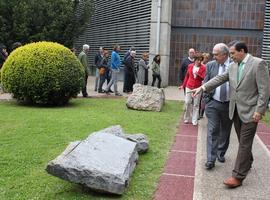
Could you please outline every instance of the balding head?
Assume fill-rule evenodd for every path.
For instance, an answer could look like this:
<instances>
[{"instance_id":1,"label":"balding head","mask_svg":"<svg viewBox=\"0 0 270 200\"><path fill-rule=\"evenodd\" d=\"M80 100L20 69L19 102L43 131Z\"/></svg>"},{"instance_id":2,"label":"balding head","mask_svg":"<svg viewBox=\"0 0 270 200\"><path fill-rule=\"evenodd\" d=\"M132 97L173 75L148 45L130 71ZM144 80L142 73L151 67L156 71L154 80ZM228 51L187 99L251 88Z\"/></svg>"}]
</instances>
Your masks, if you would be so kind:
<instances>
[{"instance_id":1,"label":"balding head","mask_svg":"<svg viewBox=\"0 0 270 200\"><path fill-rule=\"evenodd\" d=\"M217 62L217 63L221 64L225 64L223 63L228 59L229 55L229 49L227 45L223 43L220 43L216 44L213 48L213 54L214 58Z\"/></svg>"},{"instance_id":2,"label":"balding head","mask_svg":"<svg viewBox=\"0 0 270 200\"><path fill-rule=\"evenodd\" d=\"M188 52L189 57L192 59L193 59L195 55L195 51L194 48L190 48Z\"/></svg>"},{"instance_id":3,"label":"balding head","mask_svg":"<svg viewBox=\"0 0 270 200\"><path fill-rule=\"evenodd\" d=\"M215 49L217 51L221 54L224 55L229 55L229 49L227 45L223 43L219 43L215 45L213 49L213 53Z\"/></svg>"}]
</instances>

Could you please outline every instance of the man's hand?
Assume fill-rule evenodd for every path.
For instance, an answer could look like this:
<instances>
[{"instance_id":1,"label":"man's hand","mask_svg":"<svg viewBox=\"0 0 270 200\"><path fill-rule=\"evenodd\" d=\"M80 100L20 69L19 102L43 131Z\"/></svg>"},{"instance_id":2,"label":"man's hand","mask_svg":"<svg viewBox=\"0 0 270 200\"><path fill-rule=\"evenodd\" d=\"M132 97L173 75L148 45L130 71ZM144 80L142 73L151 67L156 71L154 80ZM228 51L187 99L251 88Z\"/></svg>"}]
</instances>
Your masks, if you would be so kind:
<instances>
[{"instance_id":1,"label":"man's hand","mask_svg":"<svg viewBox=\"0 0 270 200\"><path fill-rule=\"evenodd\" d=\"M184 88L183 85L181 85L178 87L180 91L182 89Z\"/></svg>"},{"instance_id":2,"label":"man's hand","mask_svg":"<svg viewBox=\"0 0 270 200\"><path fill-rule=\"evenodd\" d=\"M254 112L253 117L253 121L255 122L259 122L262 118L262 114L257 112Z\"/></svg>"},{"instance_id":3,"label":"man's hand","mask_svg":"<svg viewBox=\"0 0 270 200\"><path fill-rule=\"evenodd\" d=\"M197 88L189 91L191 92L189 93L192 93L193 98L194 97L201 93L203 90L202 86Z\"/></svg>"}]
</instances>

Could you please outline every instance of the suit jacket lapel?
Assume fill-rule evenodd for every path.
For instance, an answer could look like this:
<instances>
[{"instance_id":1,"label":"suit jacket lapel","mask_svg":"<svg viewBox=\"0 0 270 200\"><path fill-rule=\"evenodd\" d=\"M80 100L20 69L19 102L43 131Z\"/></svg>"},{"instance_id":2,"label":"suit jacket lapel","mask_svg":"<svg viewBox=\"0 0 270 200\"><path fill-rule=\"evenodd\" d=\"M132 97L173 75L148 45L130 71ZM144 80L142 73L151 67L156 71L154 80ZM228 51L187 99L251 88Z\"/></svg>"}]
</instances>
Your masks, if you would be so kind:
<instances>
[{"instance_id":1,"label":"suit jacket lapel","mask_svg":"<svg viewBox=\"0 0 270 200\"><path fill-rule=\"evenodd\" d=\"M231 79L232 83L234 86L235 87L239 86L238 85L237 78L238 73L237 75L238 71L238 64L236 63L231 63L229 66L229 71L231 71L231 74L233 78Z\"/></svg>"},{"instance_id":2,"label":"suit jacket lapel","mask_svg":"<svg viewBox=\"0 0 270 200\"><path fill-rule=\"evenodd\" d=\"M219 65L216 61L214 68L213 67L213 72L214 76L218 75L219 69Z\"/></svg>"},{"instance_id":3,"label":"suit jacket lapel","mask_svg":"<svg viewBox=\"0 0 270 200\"><path fill-rule=\"evenodd\" d=\"M208 81L212 79L213 78L218 75L219 69L219 65L216 61L211 67L210 75L211 73L209 80ZM210 98L211 97L214 95L215 91L215 90L216 89L212 90L209 94Z\"/></svg>"},{"instance_id":4,"label":"suit jacket lapel","mask_svg":"<svg viewBox=\"0 0 270 200\"><path fill-rule=\"evenodd\" d=\"M252 64L253 60L251 54L250 56L245 64L242 74L242 76L241 76L239 81L238 84L239 85L242 81L248 71L252 68Z\"/></svg>"}]
</instances>

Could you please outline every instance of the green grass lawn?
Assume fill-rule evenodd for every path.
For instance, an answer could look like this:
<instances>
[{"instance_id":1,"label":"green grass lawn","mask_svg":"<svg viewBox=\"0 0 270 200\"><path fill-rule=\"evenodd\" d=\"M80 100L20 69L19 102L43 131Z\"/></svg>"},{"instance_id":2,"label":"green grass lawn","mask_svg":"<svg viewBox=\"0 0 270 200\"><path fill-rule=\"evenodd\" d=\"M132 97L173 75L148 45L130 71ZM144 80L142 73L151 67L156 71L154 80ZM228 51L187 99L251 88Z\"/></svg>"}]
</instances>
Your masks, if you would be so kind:
<instances>
[{"instance_id":1,"label":"green grass lawn","mask_svg":"<svg viewBox=\"0 0 270 200\"><path fill-rule=\"evenodd\" d=\"M263 121L270 127L270 113L269 108L268 110L263 117Z\"/></svg>"},{"instance_id":2,"label":"green grass lawn","mask_svg":"<svg viewBox=\"0 0 270 200\"><path fill-rule=\"evenodd\" d=\"M96 99L78 99L72 100L68 106L59 108L46 108L21 106L14 102L0 102L0 199L6 200L13 199L23 200L38 199L50 200L113 199L147 200L151 199L155 190L166 160L171 143L172 144L182 110L182 103L167 100L162 112L147 112L131 110L127 109L125 105L125 99ZM150 147L147 153L139 156L139 163L132 176L130 184L122 196L101 195L90 191L77 184L73 184L50 175L46 173L45 169L48 162L56 157L65 149L69 142L85 139L92 132L117 124L121 125L126 133L145 133L148 137L150 141Z\"/></svg>"}]
</instances>

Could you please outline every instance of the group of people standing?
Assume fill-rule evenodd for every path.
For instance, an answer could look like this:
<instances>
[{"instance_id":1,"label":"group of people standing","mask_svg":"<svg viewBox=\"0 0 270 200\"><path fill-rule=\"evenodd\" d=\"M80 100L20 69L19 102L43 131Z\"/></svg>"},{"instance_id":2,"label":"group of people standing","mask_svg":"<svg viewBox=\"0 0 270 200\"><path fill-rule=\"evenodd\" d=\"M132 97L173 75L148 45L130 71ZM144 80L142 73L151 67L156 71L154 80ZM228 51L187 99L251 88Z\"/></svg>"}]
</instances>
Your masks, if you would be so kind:
<instances>
[{"instance_id":1,"label":"group of people standing","mask_svg":"<svg viewBox=\"0 0 270 200\"><path fill-rule=\"evenodd\" d=\"M101 47L95 57L96 74L95 85L95 90L99 93L104 93L109 94L114 92L117 97L122 95L118 90L118 84L120 70L123 65L124 72L124 76L123 93L132 93L134 84L137 83L144 85L148 85L149 68L152 70L152 78L153 76L152 86L156 85L155 84L157 78L158 82L156 87L161 88L160 62L160 55L156 55L150 65L148 61L149 57L147 52L143 53L141 58L137 64L135 60L136 56L136 52L135 47L131 47L125 54L123 59L121 60L119 53L121 49L120 45L116 44L113 48L113 50L110 57L109 55L109 51ZM89 73L87 54L89 51L89 45L85 44L81 53L79 54L78 58L81 62L85 68L85 79L84 86L82 90L83 97L88 97L87 88L87 81ZM107 82L104 90L104 84L106 80ZM114 88L113 91L111 90L112 84Z\"/></svg>"},{"instance_id":2,"label":"group of people standing","mask_svg":"<svg viewBox=\"0 0 270 200\"><path fill-rule=\"evenodd\" d=\"M196 53L193 48L189 50L189 58L182 62L188 65L187 69L181 68L179 73L182 83L180 88L186 88L185 93L185 109L184 120L188 119L191 106L188 104L193 104L192 122L194 126L198 115L198 100L202 94L202 99L205 104L205 112L208 119L207 128L207 160L205 164L206 169L210 170L215 167L216 160L224 164L225 160L225 155L229 145L231 129L233 123L235 129L239 144L235 165L230 178L226 179L223 183L230 188L241 186L248 173L252 166L253 161L252 146L258 123L266 111L270 95L269 81L270 82L268 65L265 61L248 53L248 48L244 42L234 41L229 44L219 43L214 46L212 53L214 60L209 62L205 65L200 63L203 59L200 53Z\"/></svg>"}]
</instances>

